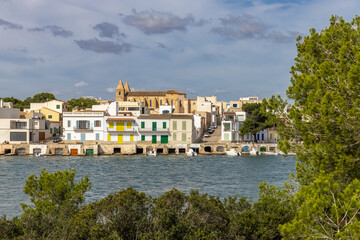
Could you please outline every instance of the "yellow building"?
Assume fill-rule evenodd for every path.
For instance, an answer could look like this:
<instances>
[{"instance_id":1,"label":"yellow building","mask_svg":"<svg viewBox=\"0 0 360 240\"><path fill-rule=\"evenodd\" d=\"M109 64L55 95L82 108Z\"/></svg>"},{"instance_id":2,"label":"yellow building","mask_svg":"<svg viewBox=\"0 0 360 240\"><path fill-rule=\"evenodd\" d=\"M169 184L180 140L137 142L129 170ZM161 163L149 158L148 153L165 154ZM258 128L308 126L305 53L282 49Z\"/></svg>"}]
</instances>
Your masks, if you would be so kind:
<instances>
[{"instance_id":1,"label":"yellow building","mask_svg":"<svg viewBox=\"0 0 360 240\"><path fill-rule=\"evenodd\" d=\"M139 102L143 103L144 107L146 107L151 110L157 109L160 105L170 105L175 106L175 113L185 113L185 107L184 107L186 99L186 94L175 90L159 91L131 91L129 86L127 82L123 85L122 81L120 80L118 85L116 89L116 101L120 102L122 101Z\"/></svg>"},{"instance_id":2,"label":"yellow building","mask_svg":"<svg viewBox=\"0 0 360 240\"><path fill-rule=\"evenodd\" d=\"M53 134L57 135L61 133L62 125L62 114L57 111L44 107L38 110L38 112L42 114L46 121L47 120L48 120L50 125L49 127L50 129L50 133Z\"/></svg>"}]
</instances>

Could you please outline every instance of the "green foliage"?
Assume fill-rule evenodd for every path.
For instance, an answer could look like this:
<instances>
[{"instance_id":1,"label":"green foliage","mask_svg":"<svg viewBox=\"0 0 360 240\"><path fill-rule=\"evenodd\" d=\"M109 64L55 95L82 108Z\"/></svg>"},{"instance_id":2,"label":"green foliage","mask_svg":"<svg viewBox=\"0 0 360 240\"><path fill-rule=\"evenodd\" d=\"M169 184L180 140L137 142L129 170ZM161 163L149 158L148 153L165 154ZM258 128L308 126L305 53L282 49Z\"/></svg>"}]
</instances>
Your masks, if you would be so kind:
<instances>
[{"instance_id":1,"label":"green foliage","mask_svg":"<svg viewBox=\"0 0 360 240\"><path fill-rule=\"evenodd\" d=\"M50 101L56 99L54 95L50 93L40 93L34 95L33 98L29 97L27 97L24 101L17 99L13 97L9 97L1 98L6 102L12 102L14 108L18 108L21 110L23 110L27 108L30 108L30 103L40 103Z\"/></svg>"},{"instance_id":2,"label":"green foliage","mask_svg":"<svg viewBox=\"0 0 360 240\"><path fill-rule=\"evenodd\" d=\"M354 179L360 177L360 171L353 171L360 168L360 120L360 40L360 17L356 16L350 23L339 17L333 16L330 20L330 26L318 32L311 28L309 35L298 39L297 46L297 56L291 70L291 83L286 94L292 103L289 114L284 114L283 109L278 108L278 113L283 116L284 125L280 131L282 140L281 147L286 150L296 152L299 161L297 165L297 179L302 184L310 184L320 172L333 173L335 178L345 183L350 183ZM278 106L285 102L278 100Z\"/></svg>"},{"instance_id":3,"label":"green foliage","mask_svg":"<svg viewBox=\"0 0 360 240\"><path fill-rule=\"evenodd\" d=\"M79 110L80 110L93 107L92 106L92 105L96 105L100 104L94 99L84 98L79 98L77 99L73 98L68 101L68 111L73 111L71 110L75 108Z\"/></svg>"},{"instance_id":4,"label":"green foliage","mask_svg":"<svg viewBox=\"0 0 360 240\"><path fill-rule=\"evenodd\" d=\"M337 182L334 178L332 174L326 174L323 172L312 184L302 187L297 194L295 205L299 208L296 217L290 222L285 224L280 228L285 240L286 239L360 239L360 221L359 217L360 205L360 182L357 178L347 185Z\"/></svg>"},{"instance_id":5,"label":"green foliage","mask_svg":"<svg viewBox=\"0 0 360 240\"><path fill-rule=\"evenodd\" d=\"M60 171L53 173L49 173L43 168L39 177L32 175L27 179L24 189L24 193L29 195L33 206L22 204L23 213L21 219L23 225L25 230L25 237L36 239L49 238L62 238L66 236L70 227L68 224L69 219L78 211L84 201L84 193L91 188L91 184L87 176L86 176L77 183L74 182L75 173L75 169Z\"/></svg>"},{"instance_id":6,"label":"green foliage","mask_svg":"<svg viewBox=\"0 0 360 240\"><path fill-rule=\"evenodd\" d=\"M21 226L21 222L19 218L15 217L15 218L11 220L7 220L5 215L4 217L0 218L0 239L13 239L23 235L24 233L23 227Z\"/></svg>"},{"instance_id":7,"label":"green foliage","mask_svg":"<svg viewBox=\"0 0 360 240\"><path fill-rule=\"evenodd\" d=\"M274 125L274 122L270 121L273 118L268 118L268 114L266 112L266 108L260 103L247 103L242 106L242 110L247 114L246 118L243 124L240 129L240 134L243 135L250 133L254 136L255 142L257 142L256 133L262 130L272 126Z\"/></svg>"},{"instance_id":8,"label":"green foliage","mask_svg":"<svg viewBox=\"0 0 360 240\"><path fill-rule=\"evenodd\" d=\"M56 99L54 95L51 93L38 93L40 94L35 94L32 99L31 102L37 103L41 103L49 101L54 100Z\"/></svg>"}]
</instances>

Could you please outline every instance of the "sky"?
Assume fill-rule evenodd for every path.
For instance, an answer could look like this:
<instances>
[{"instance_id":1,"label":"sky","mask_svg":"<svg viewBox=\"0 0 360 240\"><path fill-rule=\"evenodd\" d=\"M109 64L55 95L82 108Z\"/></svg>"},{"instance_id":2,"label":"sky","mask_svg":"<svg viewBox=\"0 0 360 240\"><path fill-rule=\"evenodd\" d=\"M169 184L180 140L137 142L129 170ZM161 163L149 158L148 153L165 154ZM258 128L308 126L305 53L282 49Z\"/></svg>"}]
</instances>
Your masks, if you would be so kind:
<instances>
[{"instance_id":1,"label":"sky","mask_svg":"<svg viewBox=\"0 0 360 240\"><path fill-rule=\"evenodd\" d=\"M285 96L286 90L290 83L290 69L296 56L296 38L300 35L307 35L311 27L319 31L328 26L331 15L341 16L347 21L351 21L360 10L360 0L256 0L183 0L179 1L159 0L18 0L0 0L0 97L15 97L21 99L43 92L51 92L60 100L90 96L115 100L115 89L119 81L128 82L132 91L157 91L173 89L186 93L189 98L216 95L218 100L226 101L237 100L241 97L258 96L261 100L278 94Z\"/></svg>"}]
</instances>

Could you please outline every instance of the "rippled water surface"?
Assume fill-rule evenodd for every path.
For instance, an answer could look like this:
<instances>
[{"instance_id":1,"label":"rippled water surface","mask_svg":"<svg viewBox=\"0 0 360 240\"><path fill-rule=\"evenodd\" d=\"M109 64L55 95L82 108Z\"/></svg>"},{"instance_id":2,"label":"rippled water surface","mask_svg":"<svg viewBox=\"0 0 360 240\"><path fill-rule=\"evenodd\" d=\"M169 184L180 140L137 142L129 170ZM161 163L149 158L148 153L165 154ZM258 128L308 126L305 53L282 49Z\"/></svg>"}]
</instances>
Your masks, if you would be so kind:
<instances>
[{"instance_id":1,"label":"rippled water surface","mask_svg":"<svg viewBox=\"0 0 360 240\"><path fill-rule=\"evenodd\" d=\"M156 197L169 190L176 188L187 193L193 189L197 189L201 192L217 196L222 198L235 195L243 196L248 198L257 199L259 182L265 181L279 187L286 181L290 173L295 173L295 161L294 157L270 156L242 156L238 157L222 156L199 156L195 157L179 156L162 156L154 157L138 155L134 156L114 156L64 157L60 156L52 157L16 156L0 156L0 216L6 214L8 218L20 215L22 211L20 206L21 202L29 203L29 197L22 192L27 177L32 174L39 175L42 168L46 168L49 172L71 168L76 168L78 179L87 174L92 182L92 189L86 193L86 201L88 202L101 199L109 194L130 186L151 196Z\"/></svg>"}]
</instances>

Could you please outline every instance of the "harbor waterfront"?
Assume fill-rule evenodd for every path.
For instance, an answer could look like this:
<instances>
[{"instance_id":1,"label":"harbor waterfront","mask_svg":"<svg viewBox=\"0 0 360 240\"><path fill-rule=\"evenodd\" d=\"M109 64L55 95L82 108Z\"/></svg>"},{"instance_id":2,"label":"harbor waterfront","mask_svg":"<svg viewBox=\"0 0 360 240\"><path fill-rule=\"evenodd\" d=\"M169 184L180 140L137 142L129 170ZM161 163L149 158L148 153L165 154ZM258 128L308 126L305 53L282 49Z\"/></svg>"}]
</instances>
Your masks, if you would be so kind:
<instances>
[{"instance_id":1,"label":"harbor waterfront","mask_svg":"<svg viewBox=\"0 0 360 240\"><path fill-rule=\"evenodd\" d=\"M92 184L92 189L86 193L86 203L101 199L109 194L130 186L155 198L168 190L175 188L187 193L193 189L197 189L202 193L206 193L223 198L236 195L255 200L258 198L258 183L265 181L276 186L281 187L291 173L295 173L295 158L291 156L286 157L280 156L233 156L217 155L190 157L183 155L161 155L157 157L138 155L129 156L125 155L101 156L47 156L43 157L27 156L9 156L1 155L0 160L0 215L5 215L9 218L20 216L22 212L20 202L30 203L29 198L22 191L28 176L32 174L39 176L41 168L45 168L50 172L72 168L76 168L76 176L78 180L87 173Z\"/></svg>"}]
</instances>

